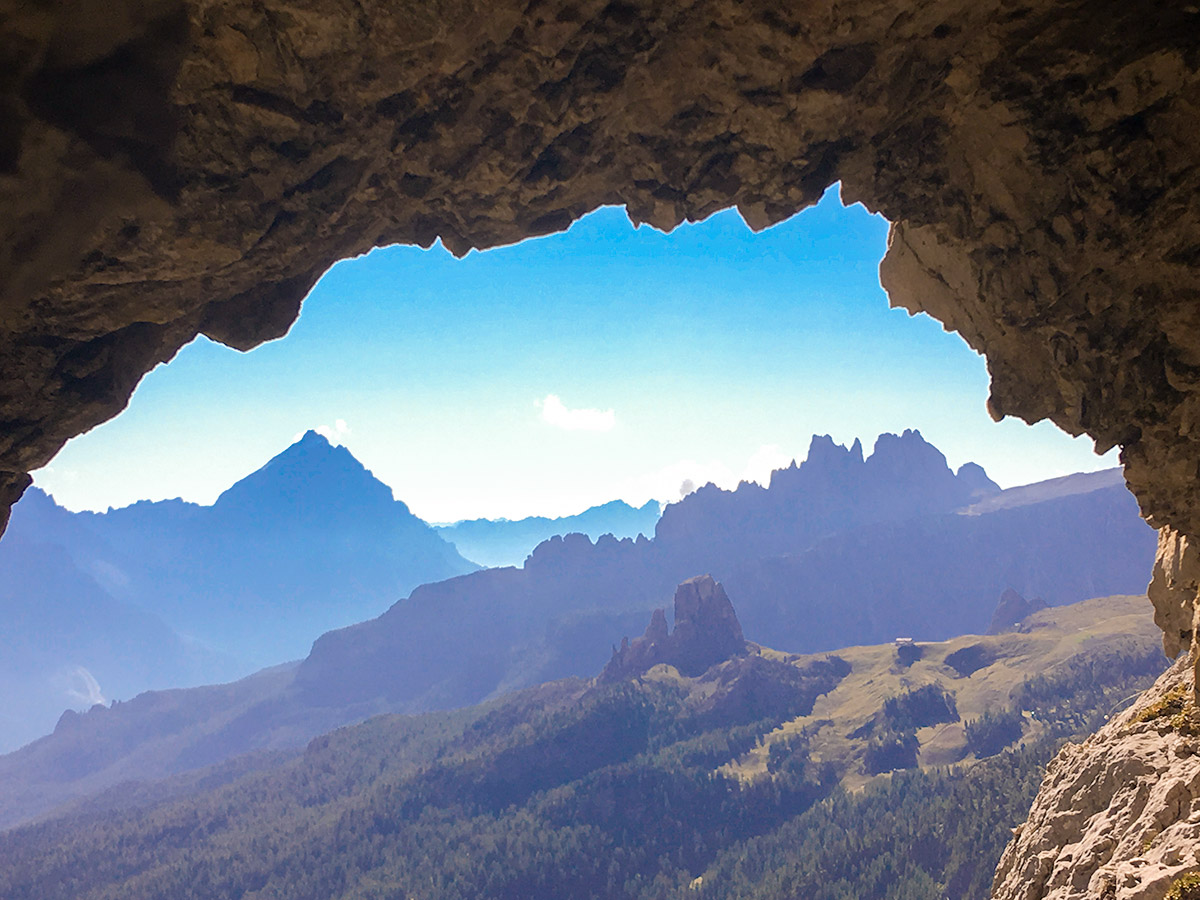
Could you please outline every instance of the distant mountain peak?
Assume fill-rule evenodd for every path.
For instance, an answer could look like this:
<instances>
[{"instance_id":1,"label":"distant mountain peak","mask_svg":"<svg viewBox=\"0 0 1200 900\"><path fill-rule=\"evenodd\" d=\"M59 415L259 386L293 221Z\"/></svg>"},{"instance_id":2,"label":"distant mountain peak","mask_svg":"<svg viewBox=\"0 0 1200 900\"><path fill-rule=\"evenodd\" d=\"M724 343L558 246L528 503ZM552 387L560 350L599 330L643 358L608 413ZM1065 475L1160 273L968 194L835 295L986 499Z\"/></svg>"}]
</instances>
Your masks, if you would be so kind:
<instances>
[{"instance_id":1,"label":"distant mountain peak","mask_svg":"<svg viewBox=\"0 0 1200 900\"><path fill-rule=\"evenodd\" d=\"M836 443L830 435L819 435L813 434L806 458L800 468L818 469L845 468L863 463L862 444L857 438L849 449L843 445Z\"/></svg>"},{"instance_id":2,"label":"distant mountain peak","mask_svg":"<svg viewBox=\"0 0 1200 900\"><path fill-rule=\"evenodd\" d=\"M656 609L643 636L632 641L624 639L598 678L599 683L608 683L634 677L661 663L672 665L682 674L693 677L701 675L713 665L746 653L746 645L740 623L723 586L708 574L691 578L678 585L674 599L675 629L668 635L664 610Z\"/></svg>"},{"instance_id":3,"label":"distant mountain peak","mask_svg":"<svg viewBox=\"0 0 1200 900\"><path fill-rule=\"evenodd\" d=\"M352 461L357 467L364 468L345 446L332 444L325 436L313 430L308 430L297 440L274 457L267 465L277 460L305 458L310 459L335 459L340 458Z\"/></svg>"},{"instance_id":4,"label":"distant mountain peak","mask_svg":"<svg viewBox=\"0 0 1200 900\"><path fill-rule=\"evenodd\" d=\"M964 463L957 471L956 477L970 492L973 500L1000 493L1001 489L987 474L983 467L973 462Z\"/></svg>"},{"instance_id":5,"label":"distant mountain peak","mask_svg":"<svg viewBox=\"0 0 1200 900\"><path fill-rule=\"evenodd\" d=\"M259 508L286 506L301 514L327 514L335 509L351 513L356 509L396 504L391 488L378 480L345 446L331 444L326 438L310 429L302 437L275 456L259 469L237 482L219 496L213 507L225 509L243 509L249 512Z\"/></svg>"},{"instance_id":6,"label":"distant mountain peak","mask_svg":"<svg viewBox=\"0 0 1200 900\"><path fill-rule=\"evenodd\" d=\"M437 527L440 534L453 542L464 556L486 566L520 566L542 542L553 537L576 533L598 539L607 533L619 538L633 538L638 535L652 535L661 511L658 501L652 499L637 508L620 499L591 507L578 514L556 518L536 516L513 520L503 519L483 519L465 520Z\"/></svg>"},{"instance_id":7,"label":"distant mountain peak","mask_svg":"<svg viewBox=\"0 0 1200 900\"><path fill-rule=\"evenodd\" d=\"M327 446L332 446L328 439L313 429L308 429L302 436L299 441L290 446L298 446L306 444L323 444Z\"/></svg>"}]
</instances>

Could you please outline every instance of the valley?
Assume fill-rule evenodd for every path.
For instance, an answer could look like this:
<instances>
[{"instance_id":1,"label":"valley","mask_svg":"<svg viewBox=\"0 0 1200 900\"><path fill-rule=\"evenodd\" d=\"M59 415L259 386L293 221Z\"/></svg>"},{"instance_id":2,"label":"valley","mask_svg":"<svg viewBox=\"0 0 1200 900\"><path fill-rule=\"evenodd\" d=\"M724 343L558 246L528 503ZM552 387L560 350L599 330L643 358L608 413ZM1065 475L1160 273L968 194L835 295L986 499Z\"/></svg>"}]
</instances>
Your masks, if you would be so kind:
<instances>
[{"instance_id":1,"label":"valley","mask_svg":"<svg viewBox=\"0 0 1200 900\"><path fill-rule=\"evenodd\" d=\"M637 636L656 607L668 607L678 582L709 572L735 597L746 639L789 653L813 653L907 637L927 643L988 630L1001 597L1010 591L1057 606L1090 597L1143 591L1155 541L1115 469L1001 492L976 465L951 471L940 451L912 431L880 437L872 455L814 436L805 462L776 471L766 487L745 482L733 492L706 485L665 510L652 538L558 536L538 544L522 567L479 570L418 587L373 618L321 634L316 623L380 605L410 565L469 565L344 450L311 433L206 508L179 503L147 504L105 514L70 514L33 492L18 508L5 543L17 552L26 540L58 547L64 568L101 598L167 619L173 607L155 600L188 573L205 572L171 601L191 610L175 622L203 620L213 642L231 652L260 633L312 647L292 660L265 638L256 652L272 667L242 678L209 649L210 667L185 669L191 657L166 627L125 656L104 655L104 647L121 647L112 618L98 624L91 648L44 639L40 670L13 653L0 659L14 688L0 705L28 711L22 727L5 732L13 753L0 757L0 825L13 824L130 779L165 779L250 753L295 753L323 732L383 713L418 713L465 707L546 682L598 674L623 636ZM72 592L52 593L57 581L30 567L38 556L9 555L14 607L61 609L40 626L47 635L73 621ZM119 690L117 703L70 703L42 672L83 665ZM14 647L34 645L16 627L4 637Z\"/></svg>"},{"instance_id":2,"label":"valley","mask_svg":"<svg viewBox=\"0 0 1200 900\"><path fill-rule=\"evenodd\" d=\"M757 899L926 896L944 889L965 900L986 897L998 855L1033 795L1044 764L1064 737L1087 733L1156 678L1166 665L1145 599L1118 596L1039 611L1003 634L918 644L919 658L895 642L812 655L783 654L749 642L730 643L738 623L717 583L698 579L685 608L676 597L674 659L699 659L696 647L721 647L720 658L690 676L645 654L649 668L549 683L456 712L381 717L313 739L298 755L222 764L149 790L114 789L40 823L0 834L0 895L14 899L270 896L356 898L415 893L432 898L745 897ZM666 640L653 621L646 638Z\"/></svg>"}]
</instances>

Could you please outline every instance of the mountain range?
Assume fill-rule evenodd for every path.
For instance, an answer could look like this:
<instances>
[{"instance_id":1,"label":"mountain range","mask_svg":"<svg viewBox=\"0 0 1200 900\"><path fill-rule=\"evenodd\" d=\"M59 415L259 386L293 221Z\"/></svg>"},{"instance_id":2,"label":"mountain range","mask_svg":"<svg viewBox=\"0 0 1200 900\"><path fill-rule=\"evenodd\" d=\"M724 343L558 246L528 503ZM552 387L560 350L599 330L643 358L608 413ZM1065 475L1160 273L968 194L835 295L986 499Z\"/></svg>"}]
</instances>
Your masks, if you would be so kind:
<instances>
[{"instance_id":1,"label":"mountain range","mask_svg":"<svg viewBox=\"0 0 1200 900\"><path fill-rule=\"evenodd\" d=\"M619 538L653 535L662 508L656 500L647 501L642 507L633 507L620 499L590 508L579 514L557 518L531 517L516 520L500 519L484 519L464 520L448 525L434 526L440 535L454 544L460 553L471 560L487 567L519 566L539 543L552 537L573 533L583 534L595 539L607 534Z\"/></svg>"},{"instance_id":2,"label":"mountain range","mask_svg":"<svg viewBox=\"0 0 1200 900\"><path fill-rule=\"evenodd\" d=\"M263 467L230 487L210 507L174 500L141 503L101 513L67 511L34 487L16 507L0 548L0 600L7 627L0 635L0 682L9 688L0 700L0 749L11 749L49 730L65 706L85 707L102 698L127 698L142 690L233 680L267 666L305 656L314 638L325 631L375 616L419 585L478 569L415 515L345 449L310 431ZM80 699L78 681L92 689Z\"/></svg>"},{"instance_id":3,"label":"mountain range","mask_svg":"<svg viewBox=\"0 0 1200 900\"><path fill-rule=\"evenodd\" d=\"M1009 589L1056 606L1090 597L1144 591L1156 543L1116 469L1001 492L976 465L951 471L941 453L912 431L881 437L870 457L817 436L804 463L775 473L768 487L744 484L733 492L707 486L665 510L653 538L558 536L541 543L520 568L487 569L420 586L377 617L320 635L305 659L228 685L144 694L130 702L65 716L55 731L17 754L36 769L51 765L53 786L31 779L23 798L9 797L24 813L138 774L170 775L249 752L291 751L321 732L384 712L414 712L461 707L546 681L600 672L622 637L640 634L654 609L666 606L678 583L707 571L736 597L745 638L792 653L809 653L903 637L932 642L989 629L1000 597Z\"/></svg>"},{"instance_id":4,"label":"mountain range","mask_svg":"<svg viewBox=\"0 0 1200 900\"><path fill-rule=\"evenodd\" d=\"M652 540L559 536L539 544L521 569L492 569L422 587L375 619L322 635L297 672L296 687L313 706L337 705L382 699L395 708L413 711L465 704L550 679L593 672L606 661L614 635L638 633L649 611L664 604L681 580L709 572L737 596L746 638L790 651L809 652L906 636L935 640L987 630L999 596L1008 588L1056 605L1107 594L1144 592L1157 543L1117 470L1076 477L1069 487L1025 488L1009 503L976 465L952 471L941 453L914 431L880 437L871 456L815 436L804 464L774 472L768 487L743 482L734 492L707 485L665 509Z\"/></svg>"}]
</instances>

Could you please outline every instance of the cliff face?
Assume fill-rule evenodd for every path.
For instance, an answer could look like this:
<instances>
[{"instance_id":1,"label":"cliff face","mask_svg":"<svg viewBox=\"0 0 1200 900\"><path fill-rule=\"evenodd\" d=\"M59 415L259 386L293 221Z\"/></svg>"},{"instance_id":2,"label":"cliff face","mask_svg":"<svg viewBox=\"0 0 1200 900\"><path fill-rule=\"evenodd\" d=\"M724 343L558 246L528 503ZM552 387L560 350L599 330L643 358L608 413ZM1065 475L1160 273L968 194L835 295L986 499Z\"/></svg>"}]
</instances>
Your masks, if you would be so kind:
<instances>
[{"instance_id":1,"label":"cliff face","mask_svg":"<svg viewBox=\"0 0 1200 900\"><path fill-rule=\"evenodd\" d=\"M746 645L739 621L724 588L708 574L689 579L678 586L674 598L675 629L669 635L664 610L656 609L644 634L631 643L626 639L599 676L600 682L612 682L638 675L659 664L673 665L684 676L699 676L716 664L746 652Z\"/></svg>"},{"instance_id":2,"label":"cliff face","mask_svg":"<svg viewBox=\"0 0 1200 900\"><path fill-rule=\"evenodd\" d=\"M1180 659L1136 704L1082 744L1067 746L1051 764L1026 823L1018 828L1000 863L993 890L994 900L1162 900L1177 880L1200 869L1200 720L1190 699L1194 684L1189 664Z\"/></svg>"}]
</instances>

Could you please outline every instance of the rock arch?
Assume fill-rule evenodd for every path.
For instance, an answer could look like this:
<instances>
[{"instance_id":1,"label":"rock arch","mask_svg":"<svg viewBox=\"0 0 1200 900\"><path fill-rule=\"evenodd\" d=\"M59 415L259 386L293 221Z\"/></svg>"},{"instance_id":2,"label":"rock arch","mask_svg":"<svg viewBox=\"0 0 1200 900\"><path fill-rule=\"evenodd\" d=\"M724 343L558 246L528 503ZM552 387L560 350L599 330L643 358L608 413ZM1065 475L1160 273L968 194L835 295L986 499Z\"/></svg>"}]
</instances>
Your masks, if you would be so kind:
<instances>
[{"instance_id":1,"label":"rock arch","mask_svg":"<svg viewBox=\"0 0 1200 900\"><path fill-rule=\"evenodd\" d=\"M894 305L930 312L988 357L993 415L1052 420L1069 433L1092 435L1101 450L1120 444L1129 482L1153 524L1200 535L1200 199L1200 14L1177 3L1151 11L1111 0L946 0L904 8L879 0L782 4L767 0L391 0L87 0L69 7L0 0L6 77L0 81L0 209L0 509L6 508L67 439L118 413L142 375L200 332L242 350L286 332L311 284L336 260L385 243L442 241L456 253L557 230L601 203L626 203L632 218L666 228L735 204L753 227L763 227L813 203L832 182L894 223L880 275Z\"/></svg>"},{"instance_id":2,"label":"rock arch","mask_svg":"<svg viewBox=\"0 0 1200 900\"><path fill-rule=\"evenodd\" d=\"M444 241L455 253L553 231L600 204L626 203L632 218L666 228L735 204L752 227L766 226L814 202L832 182L894 222L880 276L895 305L931 313L988 357L993 415L1043 419L1121 450L1128 480L1152 524L1164 527L1152 593L1171 651L1192 641L1200 563L1187 537L1200 531L1200 7L1098 0L950 0L902 5L877 0L367 0L83 0L67 5L0 0L0 529L33 468L45 464L67 439L118 413L143 374L201 332L241 350L286 332L311 284L336 260L387 243ZM1031 826L1006 861L1022 857L1074 839ZM1021 897L1043 890L1014 875Z\"/></svg>"}]
</instances>

